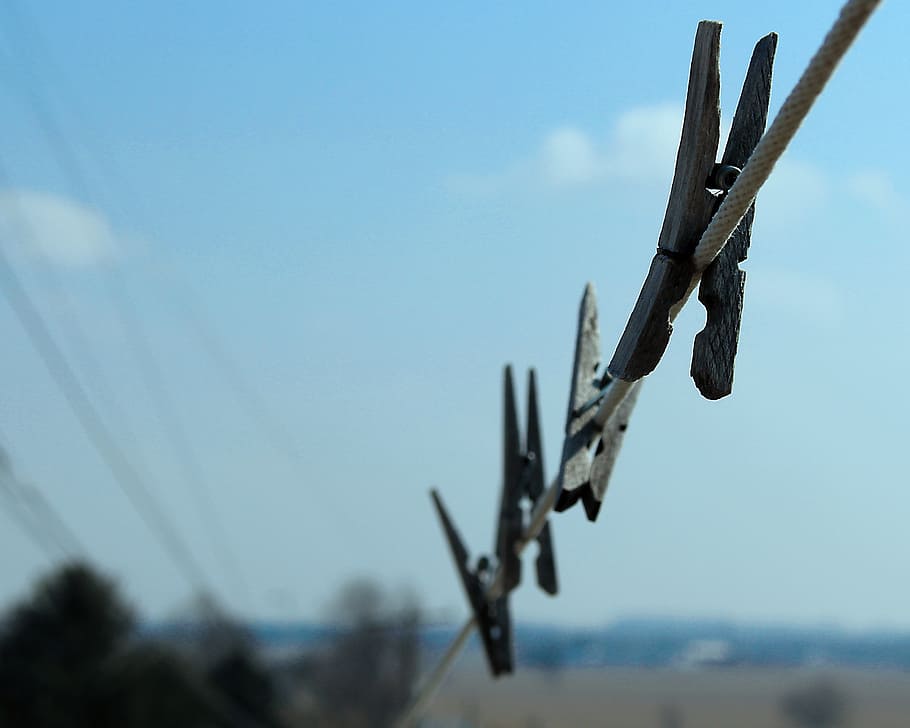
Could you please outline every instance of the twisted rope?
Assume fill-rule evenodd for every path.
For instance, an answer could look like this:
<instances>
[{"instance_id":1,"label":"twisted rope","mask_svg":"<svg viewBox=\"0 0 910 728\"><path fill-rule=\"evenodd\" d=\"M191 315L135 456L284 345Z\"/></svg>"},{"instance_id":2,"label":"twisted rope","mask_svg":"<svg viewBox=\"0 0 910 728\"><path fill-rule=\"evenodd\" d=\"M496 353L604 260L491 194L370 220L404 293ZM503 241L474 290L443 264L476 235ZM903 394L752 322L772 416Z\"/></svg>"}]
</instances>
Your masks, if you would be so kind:
<instances>
[{"instance_id":1,"label":"twisted rope","mask_svg":"<svg viewBox=\"0 0 910 728\"><path fill-rule=\"evenodd\" d=\"M780 109L772 124L764 134L703 234L693 254L696 269L701 272L714 260L748 210L761 187L769 177L775 166L829 80L837 66L881 0L849 0L843 7L836 21L806 69Z\"/></svg>"}]
</instances>

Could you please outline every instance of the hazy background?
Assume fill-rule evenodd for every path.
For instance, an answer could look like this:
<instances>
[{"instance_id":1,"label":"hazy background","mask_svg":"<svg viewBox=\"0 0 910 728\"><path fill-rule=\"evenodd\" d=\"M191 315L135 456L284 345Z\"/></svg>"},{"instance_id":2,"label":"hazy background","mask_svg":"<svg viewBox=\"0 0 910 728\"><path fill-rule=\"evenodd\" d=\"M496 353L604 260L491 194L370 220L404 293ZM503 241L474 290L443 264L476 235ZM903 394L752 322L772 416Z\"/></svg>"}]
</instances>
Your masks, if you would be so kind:
<instances>
[{"instance_id":1,"label":"hazy background","mask_svg":"<svg viewBox=\"0 0 910 728\"><path fill-rule=\"evenodd\" d=\"M597 286L605 358L619 337L653 254L670 182L696 22L722 19L722 104L728 126L754 41L772 29L780 34L772 101L774 114L830 26L841 2L472 4L443 8L420 3L141 4L18 0L0 7L0 204L2 245L97 406L148 480L213 587L233 612L251 618L314 619L342 579L360 573L416 590L430 612L458 617L467 611L426 493L430 484L440 487L474 554L491 547L498 491L501 366L538 367L548 474L555 473L563 429L578 300L588 279ZM908 185L908 6L887 1L855 45L758 200L734 395L716 404L701 399L688 376L692 339L705 317L695 302L680 319L669 352L642 392L600 521L592 525L576 510L553 518L562 592L555 601L526 586L514 596L516 619L587 626L633 613L908 628L906 414L910 399L906 298ZM2 303L0 434L19 480L38 485L96 562L154 619L187 604L193 590L140 520L85 437L6 302ZM48 557L6 519L0 529L0 602L21 594ZM188 445L213 505L199 508L175 451L173 438ZM102 381L81 366L86 349L98 363ZM236 567L217 540L220 521ZM229 358L210 357L212 336Z\"/></svg>"}]
</instances>

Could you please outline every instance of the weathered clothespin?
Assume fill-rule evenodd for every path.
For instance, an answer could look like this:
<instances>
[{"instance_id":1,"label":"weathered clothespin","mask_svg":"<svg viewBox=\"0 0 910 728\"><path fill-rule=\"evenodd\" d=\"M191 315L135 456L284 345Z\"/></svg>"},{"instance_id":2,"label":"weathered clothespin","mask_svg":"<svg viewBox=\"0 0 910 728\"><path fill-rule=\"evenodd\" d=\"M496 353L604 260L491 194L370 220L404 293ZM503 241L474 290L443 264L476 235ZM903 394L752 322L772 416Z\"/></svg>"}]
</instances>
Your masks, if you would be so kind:
<instances>
[{"instance_id":1,"label":"weathered clothespin","mask_svg":"<svg viewBox=\"0 0 910 728\"><path fill-rule=\"evenodd\" d=\"M546 485L542 443L537 400L536 377L533 368L528 375L528 405L525 459L525 471L523 477L525 492L531 503L531 512L545 494ZM541 589L551 595L556 595L558 586L550 525L547 520L537 537L539 547L537 558L535 562L537 582Z\"/></svg>"},{"instance_id":2,"label":"weathered clothespin","mask_svg":"<svg viewBox=\"0 0 910 728\"><path fill-rule=\"evenodd\" d=\"M498 558L505 592L510 591L517 587L521 579L521 567L520 558L513 546L522 537L523 517L521 506L521 500L523 493L522 475L525 468L525 460L522 451L512 376L510 367L506 367L504 373L503 398L503 474L500 505L494 550Z\"/></svg>"},{"instance_id":3,"label":"weathered clothespin","mask_svg":"<svg viewBox=\"0 0 910 728\"><path fill-rule=\"evenodd\" d=\"M511 620L508 604L508 592L504 591L498 598L489 599L486 594L493 577L487 557L481 557L475 569L470 568L469 555L437 491L432 489L431 495L448 541L468 600L475 617L491 672L495 676L514 672L514 652L512 638Z\"/></svg>"},{"instance_id":4,"label":"weathered clothespin","mask_svg":"<svg viewBox=\"0 0 910 728\"><path fill-rule=\"evenodd\" d=\"M634 308L608 368L610 375L631 382L652 372L665 351L672 330L671 309L683 299L696 272L691 255L725 193L752 152L764 130L770 96L771 73L777 35L767 35L756 45L735 115L734 124L720 164L715 163L720 133L719 76L720 22L702 21L698 26L691 63L684 120L673 181L655 257ZM747 257L753 214L751 210L719 257L704 271L700 298L708 310L708 324L696 339L691 372L703 396L715 399L730 393L740 323L744 277L737 265Z\"/></svg>"},{"instance_id":5,"label":"weathered clothespin","mask_svg":"<svg viewBox=\"0 0 910 728\"><path fill-rule=\"evenodd\" d=\"M732 393L733 373L741 322L746 274L738 265L747 259L755 208L754 202L719 255L703 272L699 290L699 299L707 310L707 321L704 329L696 335L690 372L698 388L707 399L719 399ZM764 132L767 120L774 58L778 36L773 33L764 37L755 45L721 162L721 169L742 169ZM731 187L720 182L720 189Z\"/></svg>"},{"instance_id":6,"label":"weathered clothespin","mask_svg":"<svg viewBox=\"0 0 910 728\"><path fill-rule=\"evenodd\" d=\"M598 404L605 394L611 382L609 375L598 378L597 371L600 364L600 339L598 326L596 298L592 284L587 284L580 307L565 435L559 474L560 491L554 510L564 511L580 500L590 521L596 520L609 483L610 476L638 395L638 387L629 393L616 414L602 426L595 420Z\"/></svg>"},{"instance_id":7,"label":"weathered clothespin","mask_svg":"<svg viewBox=\"0 0 910 728\"><path fill-rule=\"evenodd\" d=\"M527 435L523 444L519 426L511 367L506 366L503 379L503 478L494 550L499 571L499 593L491 595L489 591L493 582L489 559L482 557L474 569L470 569L468 553L437 491L431 493L469 602L477 620L491 671L494 676L512 671L513 653L508 594L521 583L521 562L515 546L522 538L525 525L524 498L529 499L532 508L545 493L545 478L535 376L532 369L529 374ZM558 587L550 526L546 522L537 537L540 548L536 562L537 581L541 589L552 595L556 594Z\"/></svg>"},{"instance_id":8,"label":"weathered clothespin","mask_svg":"<svg viewBox=\"0 0 910 728\"><path fill-rule=\"evenodd\" d=\"M528 413L526 443L523 449L519 429L511 366L504 369L503 466L503 481L495 550L500 563L504 588L509 591L518 586L521 580L520 558L515 551L515 544L522 538L524 526L523 498L528 497L532 509L545 492L545 478L536 389L536 380L533 370L529 370ZM550 529L547 521L538 536L539 550L536 566L538 586L549 594L555 595L558 588Z\"/></svg>"}]
</instances>

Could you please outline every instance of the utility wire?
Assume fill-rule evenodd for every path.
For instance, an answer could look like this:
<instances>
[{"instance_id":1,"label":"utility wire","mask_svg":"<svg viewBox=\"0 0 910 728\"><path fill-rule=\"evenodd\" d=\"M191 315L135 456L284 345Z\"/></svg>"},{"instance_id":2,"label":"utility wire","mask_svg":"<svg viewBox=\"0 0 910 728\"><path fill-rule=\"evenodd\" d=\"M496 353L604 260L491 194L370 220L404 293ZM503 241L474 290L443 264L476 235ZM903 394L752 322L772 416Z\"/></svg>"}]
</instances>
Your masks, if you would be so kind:
<instances>
[{"instance_id":1,"label":"utility wire","mask_svg":"<svg viewBox=\"0 0 910 728\"><path fill-rule=\"evenodd\" d=\"M290 465L301 468L303 457L290 432L274 414L259 391L245 376L235 357L231 355L215 328L202 303L189 285L169 261L165 261L167 277L176 290L177 296L171 300L177 305L182 320L187 323L199 342L202 349L220 372L236 402L247 417L258 429L265 442ZM320 503L330 512L337 524L352 528L351 513L332 500L320 499ZM305 485L309 482L304 476L300 479Z\"/></svg>"},{"instance_id":2,"label":"utility wire","mask_svg":"<svg viewBox=\"0 0 910 728\"><path fill-rule=\"evenodd\" d=\"M270 443L274 450L296 464L300 463L301 453L288 429L275 417L259 392L244 375L236 361L230 354L208 319L201 304L186 283L182 281L183 309L201 345L211 360L220 371L236 401L245 412L250 420L259 427L266 441Z\"/></svg>"},{"instance_id":3,"label":"utility wire","mask_svg":"<svg viewBox=\"0 0 910 728\"><path fill-rule=\"evenodd\" d=\"M299 468L303 462L301 452L289 430L275 415L259 391L245 375L217 332L209 316L190 285L177 271L169 255L165 255L166 280L176 289L177 295L170 300L210 360L215 365L240 408L258 429L264 441L291 464ZM230 548L230 542L214 510L211 495L183 428L178 426L170 437L182 438L182 443L171 443L177 458L182 464L183 472L195 497L197 507L215 545L224 571L229 572L233 583L250 598L249 589ZM77 96L70 89L64 74L49 51L38 26L18 0L11 0L4 5L11 24L27 42L29 48L19 47L23 53L37 50L43 53L45 64L56 78L57 84L67 95L69 104L84 129L88 125ZM39 99L35 110L43 116L45 128L57 142L54 148L66 160L67 173L88 200L87 182L76 157L44 104ZM92 156L123 193L132 200L134 208L142 208L142 197L138 195L117 167L115 160L95 149ZM161 371L156 365L139 362L149 389L164 393L163 378L148 370L149 365ZM162 400L158 401L159 415L163 421L177 422L175 407ZM132 328L126 335L133 339L133 349L150 349L136 340L145 337L140 328ZM121 285L115 296L124 308L131 308ZM332 513L340 520L346 520L349 514L331 506ZM138 209L144 218L148 218L146 211ZM151 383L157 379L159 386Z\"/></svg>"},{"instance_id":4,"label":"utility wire","mask_svg":"<svg viewBox=\"0 0 910 728\"><path fill-rule=\"evenodd\" d=\"M86 557L87 551L78 538L37 486L23 482L14 472L7 451L0 445L0 490L8 507L8 511L40 548L50 556L50 551L56 550L57 554L67 558Z\"/></svg>"},{"instance_id":5,"label":"utility wire","mask_svg":"<svg viewBox=\"0 0 910 728\"><path fill-rule=\"evenodd\" d=\"M124 439L131 445L130 451L138 470L146 475L149 471L143 462L132 422L109 383L99 359L95 356L85 330L76 314L76 301L67 289L53 264L31 266L34 278L37 271L40 275L41 283L50 290L50 295L54 303L53 309L62 308L64 321L58 328L67 341L70 355L76 362L76 367L81 373L88 390L93 391L109 415L109 423L113 430L122 433ZM8 237L30 242L30 230L18 227L8 230ZM6 193L7 200L17 195L13 189ZM11 226L14 220L5 220Z\"/></svg>"},{"instance_id":6,"label":"utility wire","mask_svg":"<svg viewBox=\"0 0 910 728\"><path fill-rule=\"evenodd\" d=\"M2 246L0 246L0 273L5 279L3 290L12 309L88 439L112 473L116 482L179 570L193 588L210 593L203 571L143 479L120 448L51 334L46 323L23 287ZM8 187L8 178L4 169L0 166L0 181Z\"/></svg>"},{"instance_id":7,"label":"utility wire","mask_svg":"<svg viewBox=\"0 0 910 728\"><path fill-rule=\"evenodd\" d=\"M91 386L104 401L105 407L116 418L118 431L129 433L128 440L135 443L135 438L131 435L133 431L125 411L120 405L119 400L108 385L100 362L94 354L77 316L74 315L74 302L52 264L41 267L45 280L50 286L55 297L59 298L70 315L66 326L61 327L70 343L71 351L75 356L83 373L90 382ZM31 231L24 225L24 216L20 214L8 222L16 222L14 234L21 239L29 240ZM138 455L134 447L133 456L137 471L146 474L148 470L138 460ZM15 204L15 190L10 190L7 194L7 199L11 206ZM41 498L40 493L36 493L36 497Z\"/></svg>"},{"instance_id":8,"label":"utility wire","mask_svg":"<svg viewBox=\"0 0 910 728\"><path fill-rule=\"evenodd\" d=\"M193 498L195 507L203 522L222 568L249 605L251 601L251 593L230 545L226 531L222 524L201 467L172 400L141 320L137 313L120 270L113 266L104 279L122 330L139 369L144 383L157 410L162 429L182 473L185 486ZM88 180L77 157L49 107L29 84L20 84L33 113L49 144L74 195L96 207ZM28 49L19 47L23 53Z\"/></svg>"},{"instance_id":9,"label":"utility wire","mask_svg":"<svg viewBox=\"0 0 910 728\"><path fill-rule=\"evenodd\" d=\"M124 333L129 337L136 360L142 371L146 384L157 406L162 424L184 476L184 482L194 499L197 510L204 521L223 569L233 581L234 586L242 595L248 605L252 605L252 594L231 547L227 533L221 521L208 484L169 392L147 337L139 322L139 318L119 273L115 273L110 279L116 288L114 295L119 304L118 308Z\"/></svg>"},{"instance_id":10,"label":"utility wire","mask_svg":"<svg viewBox=\"0 0 910 728\"><path fill-rule=\"evenodd\" d=\"M7 513L11 520L15 522L26 536L40 550L52 565L60 558L60 546L46 531L39 527L23 500L16 484L12 482L7 474L0 472L0 505Z\"/></svg>"},{"instance_id":11,"label":"utility wire","mask_svg":"<svg viewBox=\"0 0 910 728\"><path fill-rule=\"evenodd\" d=\"M301 465L300 450L288 428L278 419L259 391L244 373L235 358L224 344L211 319L190 285L175 269L169 255L165 255L166 279L179 293L172 303L178 303L179 311L211 361L219 371L239 407L259 430L264 440L279 454L295 465ZM31 49L41 51L58 84L66 93L69 104L84 130L89 126L76 96L69 87L64 74L48 50L37 25L18 0L9 0L3 4L9 19L23 35L27 35ZM147 211L142 209L142 200L116 165L116 160L95 150L90 151L105 173L124 195L132 201L132 207L148 220ZM164 251L155 249L160 254Z\"/></svg>"}]
</instances>

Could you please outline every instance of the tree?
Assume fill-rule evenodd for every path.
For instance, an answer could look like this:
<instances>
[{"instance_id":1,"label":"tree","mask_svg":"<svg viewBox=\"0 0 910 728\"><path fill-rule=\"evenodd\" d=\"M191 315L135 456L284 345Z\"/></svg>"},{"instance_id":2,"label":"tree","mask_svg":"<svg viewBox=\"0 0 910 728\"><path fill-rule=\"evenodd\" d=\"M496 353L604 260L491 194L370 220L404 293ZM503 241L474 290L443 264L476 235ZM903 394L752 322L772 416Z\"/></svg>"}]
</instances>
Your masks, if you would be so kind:
<instances>
[{"instance_id":1,"label":"tree","mask_svg":"<svg viewBox=\"0 0 910 728\"><path fill-rule=\"evenodd\" d=\"M831 728L842 724L846 716L847 699L845 695L832 680L822 679L814 683L794 690L783 696L780 705L781 711L792 724L808 728Z\"/></svg>"},{"instance_id":2,"label":"tree","mask_svg":"<svg viewBox=\"0 0 910 728\"><path fill-rule=\"evenodd\" d=\"M239 725L182 657L161 646L137 642L134 632L135 619L132 610L121 600L113 583L82 563L67 564L39 582L28 598L9 612L0 629L0 725L15 728L157 728L161 726L208 726L227 728Z\"/></svg>"},{"instance_id":3,"label":"tree","mask_svg":"<svg viewBox=\"0 0 910 728\"><path fill-rule=\"evenodd\" d=\"M313 695L320 721L331 720L331 725L371 728L391 725L408 700L418 672L420 611L413 597L405 598L402 603L394 604L378 585L368 580L357 580L345 585L332 606L331 615L338 628L334 638L322 653L306 660L300 671L302 679Z\"/></svg>"},{"instance_id":4,"label":"tree","mask_svg":"<svg viewBox=\"0 0 910 728\"><path fill-rule=\"evenodd\" d=\"M103 725L137 728L159 728L163 726L208 726L224 728L234 728L239 724L234 718L229 707L223 703L192 666L173 650L155 644L138 644L114 658L106 677L106 691L97 711L103 718Z\"/></svg>"},{"instance_id":5,"label":"tree","mask_svg":"<svg viewBox=\"0 0 910 728\"><path fill-rule=\"evenodd\" d=\"M201 626L192 656L219 700L232 712L236 721L272 728L281 724L279 717L278 693L272 674L259 660L252 637L247 629L227 616L212 599L203 598L197 603L195 619Z\"/></svg>"},{"instance_id":6,"label":"tree","mask_svg":"<svg viewBox=\"0 0 910 728\"><path fill-rule=\"evenodd\" d=\"M70 564L38 583L29 599L12 610L0 632L0 711L4 724L54 728L58 726L91 725L102 691L109 660L126 641L133 627L133 614L117 597L114 585L81 564Z\"/></svg>"}]
</instances>

